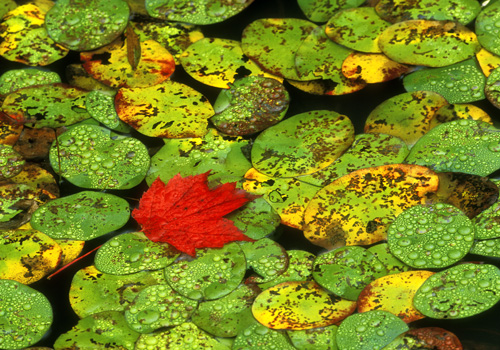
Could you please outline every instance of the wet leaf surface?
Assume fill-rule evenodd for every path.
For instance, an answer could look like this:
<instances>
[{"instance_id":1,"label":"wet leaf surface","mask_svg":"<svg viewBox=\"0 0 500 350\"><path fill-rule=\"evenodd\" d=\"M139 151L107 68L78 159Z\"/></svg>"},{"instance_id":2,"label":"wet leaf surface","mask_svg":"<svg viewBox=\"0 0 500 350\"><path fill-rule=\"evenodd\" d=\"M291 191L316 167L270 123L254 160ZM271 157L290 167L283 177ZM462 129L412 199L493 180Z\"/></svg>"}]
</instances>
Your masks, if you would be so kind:
<instances>
[{"instance_id":1,"label":"wet leaf surface","mask_svg":"<svg viewBox=\"0 0 500 350\"><path fill-rule=\"evenodd\" d=\"M342 9L349 8L357 7L363 4L366 0L356 0L352 1L346 0L297 0L298 4L306 17L311 21L316 22L325 22L334 15L337 11Z\"/></svg>"},{"instance_id":2,"label":"wet leaf surface","mask_svg":"<svg viewBox=\"0 0 500 350\"><path fill-rule=\"evenodd\" d=\"M6 95L19 89L30 86L36 85L57 83L61 83L61 79L57 73L34 68L24 68L26 69L9 70L0 76L0 95Z\"/></svg>"},{"instance_id":3,"label":"wet leaf surface","mask_svg":"<svg viewBox=\"0 0 500 350\"><path fill-rule=\"evenodd\" d=\"M250 276L244 283L263 283L271 281L280 276L289 266L289 259L286 250L276 242L268 238L263 238L254 242L242 242L240 246L244 252L247 264L247 269L251 269L260 276Z\"/></svg>"}]
</instances>

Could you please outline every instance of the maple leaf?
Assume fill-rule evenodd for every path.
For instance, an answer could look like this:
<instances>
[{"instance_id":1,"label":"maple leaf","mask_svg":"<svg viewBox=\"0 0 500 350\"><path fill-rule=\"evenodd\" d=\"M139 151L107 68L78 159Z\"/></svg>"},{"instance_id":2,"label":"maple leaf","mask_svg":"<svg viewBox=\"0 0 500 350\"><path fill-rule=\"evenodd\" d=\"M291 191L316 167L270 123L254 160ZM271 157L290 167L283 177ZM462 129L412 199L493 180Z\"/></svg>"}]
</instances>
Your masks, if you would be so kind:
<instances>
[{"instance_id":1,"label":"maple leaf","mask_svg":"<svg viewBox=\"0 0 500 350\"><path fill-rule=\"evenodd\" d=\"M236 183L226 183L210 190L207 184L208 172L199 175L189 176L184 178L177 174L166 184L157 178L143 195L139 203L139 208L133 210L132 217L142 226L142 230L149 239L156 242L166 242L179 250L195 257L195 248L218 248L231 241L253 241L238 229L231 220L223 217L254 198L242 190L236 189Z\"/></svg>"}]
</instances>

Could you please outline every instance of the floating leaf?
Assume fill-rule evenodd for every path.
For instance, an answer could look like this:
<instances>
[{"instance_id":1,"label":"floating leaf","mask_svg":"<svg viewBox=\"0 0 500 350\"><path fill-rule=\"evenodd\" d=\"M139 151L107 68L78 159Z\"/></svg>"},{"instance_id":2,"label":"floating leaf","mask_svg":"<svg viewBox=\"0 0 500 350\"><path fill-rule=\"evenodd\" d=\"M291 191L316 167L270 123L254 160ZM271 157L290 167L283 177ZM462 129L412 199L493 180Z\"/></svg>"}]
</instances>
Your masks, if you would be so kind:
<instances>
[{"instance_id":1,"label":"floating leaf","mask_svg":"<svg viewBox=\"0 0 500 350\"><path fill-rule=\"evenodd\" d=\"M49 154L50 147L56 136L56 132L51 128L38 128L34 129L30 128L23 128L23 129L18 139L13 148L22 155L25 159L34 160L38 160L42 158L46 158Z\"/></svg>"},{"instance_id":2,"label":"floating leaf","mask_svg":"<svg viewBox=\"0 0 500 350\"><path fill-rule=\"evenodd\" d=\"M493 239L489 239L479 240L474 243L470 251L471 255L472 254L480 255L490 257L500 257L500 238L495 238ZM495 235L499 235L495 231Z\"/></svg>"},{"instance_id":3,"label":"floating leaf","mask_svg":"<svg viewBox=\"0 0 500 350\"><path fill-rule=\"evenodd\" d=\"M239 285L243 278L246 270L246 264L245 257L243 252L237 243L228 243L223 248L215 249L199 249L197 252L197 258L191 261L179 260L165 269L165 275L168 282L172 288L181 294L191 299L200 300L212 300L220 298L230 293Z\"/></svg>"},{"instance_id":4,"label":"floating leaf","mask_svg":"<svg viewBox=\"0 0 500 350\"><path fill-rule=\"evenodd\" d=\"M357 246L350 247L342 247L320 255L315 259L313 270L313 279L323 287L336 295L346 299L356 301L363 288L371 282L379 278L388 274L388 272L384 265L372 253L361 247Z\"/></svg>"},{"instance_id":5,"label":"floating leaf","mask_svg":"<svg viewBox=\"0 0 500 350\"><path fill-rule=\"evenodd\" d=\"M50 161L54 170L75 185L85 188L108 189L126 189L134 187L143 180L149 167L150 161L146 146L136 138L115 135L108 129L93 125L78 125L59 136L57 140L52 146L50 153Z\"/></svg>"},{"instance_id":6,"label":"floating leaf","mask_svg":"<svg viewBox=\"0 0 500 350\"><path fill-rule=\"evenodd\" d=\"M295 330L315 328L326 326L339 322L352 313L357 303L337 297L332 297L319 285L313 281L303 281L301 282L284 282L267 289L257 296L252 306L252 311L255 318L262 324L271 329L286 329Z\"/></svg>"},{"instance_id":7,"label":"floating leaf","mask_svg":"<svg viewBox=\"0 0 500 350\"><path fill-rule=\"evenodd\" d=\"M406 163L424 165L429 167L436 171L444 172L446 171L467 173L482 176L486 176L500 168L500 158L498 154L500 150L500 135L499 130L484 122L471 120L461 120L448 122L437 126L431 130L418 141L411 150L406 160Z\"/></svg>"},{"instance_id":8,"label":"floating leaf","mask_svg":"<svg viewBox=\"0 0 500 350\"><path fill-rule=\"evenodd\" d=\"M383 133L398 137L406 142L408 146L412 146L423 135L430 129L429 123L438 109L448 104L446 100L440 95L434 92L426 91L417 91L399 94L386 100L377 106L368 116L365 122L364 133Z\"/></svg>"},{"instance_id":9,"label":"floating leaf","mask_svg":"<svg viewBox=\"0 0 500 350\"><path fill-rule=\"evenodd\" d=\"M318 95L342 95L347 94L358 91L365 87L367 85L357 80L343 79L341 83L328 79L320 80L302 81L292 80L288 79L287 82L291 85L298 89L311 94Z\"/></svg>"},{"instance_id":10,"label":"floating leaf","mask_svg":"<svg viewBox=\"0 0 500 350\"><path fill-rule=\"evenodd\" d=\"M109 93L97 90L89 92L86 97L85 104L87 110L91 117L98 121L108 128L118 131L126 132L130 131L129 126L122 122L119 118L114 105L114 101L115 93Z\"/></svg>"},{"instance_id":11,"label":"floating leaf","mask_svg":"<svg viewBox=\"0 0 500 350\"><path fill-rule=\"evenodd\" d=\"M152 137L181 138L192 137L203 137L207 132L207 119L214 114L212 106L202 94L186 85L172 81L168 81L146 88L122 88L118 91L115 101L116 110L121 120L125 122L143 134Z\"/></svg>"},{"instance_id":12,"label":"floating leaf","mask_svg":"<svg viewBox=\"0 0 500 350\"><path fill-rule=\"evenodd\" d=\"M13 0L4 0L0 5L0 19L7 13L12 10L16 8L17 6L16 2Z\"/></svg>"},{"instance_id":13,"label":"floating leaf","mask_svg":"<svg viewBox=\"0 0 500 350\"><path fill-rule=\"evenodd\" d=\"M329 326L316 328L315 329L301 330L294 330L286 331L289 337L295 348L299 350L337 350L336 333L337 335L338 326L334 325Z\"/></svg>"},{"instance_id":14,"label":"floating leaf","mask_svg":"<svg viewBox=\"0 0 500 350\"><path fill-rule=\"evenodd\" d=\"M59 197L59 189L55 179L49 171L34 163L26 163L21 172L15 176L10 178L7 182L14 184L20 184L28 185L34 189L39 193L38 199L39 203L44 203L51 199Z\"/></svg>"},{"instance_id":15,"label":"floating leaf","mask_svg":"<svg viewBox=\"0 0 500 350\"><path fill-rule=\"evenodd\" d=\"M12 146L0 144L0 181L13 177L20 173L25 165L25 161L21 155L15 150L14 150Z\"/></svg>"},{"instance_id":16,"label":"floating leaf","mask_svg":"<svg viewBox=\"0 0 500 350\"><path fill-rule=\"evenodd\" d=\"M6 14L0 21L0 55L9 60L33 66L39 65L44 66L52 63L66 56L68 52L67 49L57 44L50 38L44 25L46 9L33 3L29 3L24 5L19 6Z\"/></svg>"},{"instance_id":17,"label":"floating leaf","mask_svg":"<svg viewBox=\"0 0 500 350\"><path fill-rule=\"evenodd\" d=\"M466 119L477 120L485 122L491 124L493 124L491 117L484 111L480 108L474 105L470 104L451 104L440 107L434 115L430 122L430 129L431 129L440 124L455 120Z\"/></svg>"},{"instance_id":18,"label":"floating leaf","mask_svg":"<svg viewBox=\"0 0 500 350\"><path fill-rule=\"evenodd\" d=\"M316 27L313 23L302 19L290 18L281 18L277 19L269 18L262 18L251 23L243 30L241 45L244 53L259 64L264 70L275 75L289 79L296 80L301 80L296 70L294 57L301 44Z\"/></svg>"},{"instance_id":19,"label":"floating leaf","mask_svg":"<svg viewBox=\"0 0 500 350\"><path fill-rule=\"evenodd\" d=\"M128 327L123 313L116 311L105 311L100 313L88 316L82 319L70 330L60 335L56 340L54 344L54 349L68 349L75 348L98 349L104 349L113 348L127 350L133 350L135 343L139 336L139 334Z\"/></svg>"},{"instance_id":20,"label":"floating leaf","mask_svg":"<svg viewBox=\"0 0 500 350\"><path fill-rule=\"evenodd\" d=\"M93 78L86 72L81 64L68 64L65 69L65 74L68 81L71 85L76 87L90 91L96 90L101 91L115 91L114 89L104 84Z\"/></svg>"},{"instance_id":21,"label":"floating leaf","mask_svg":"<svg viewBox=\"0 0 500 350\"><path fill-rule=\"evenodd\" d=\"M289 94L282 84L278 81L274 79L262 77L252 76L236 80L229 88L220 92L214 105L215 115L211 118L211 122L222 132L233 136L253 134L277 123L284 117L290 102Z\"/></svg>"},{"instance_id":22,"label":"floating leaf","mask_svg":"<svg viewBox=\"0 0 500 350\"><path fill-rule=\"evenodd\" d=\"M0 278L5 279L12 279L24 284L30 284L39 280L46 276L57 267L61 259L62 251L58 244L52 239L43 233L36 230L17 230L13 231L0 231Z\"/></svg>"},{"instance_id":23,"label":"floating leaf","mask_svg":"<svg viewBox=\"0 0 500 350\"><path fill-rule=\"evenodd\" d=\"M260 276L250 276L244 283L262 283L272 281L283 273L289 267L289 261L287 252L280 244L268 238L263 238L253 242L244 242L240 245L245 255L247 263L247 269L251 269Z\"/></svg>"},{"instance_id":24,"label":"floating leaf","mask_svg":"<svg viewBox=\"0 0 500 350\"><path fill-rule=\"evenodd\" d=\"M403 74L408 72L413 69L409 66L393 61L383 54L371 53L353 52L344 60L341 69L344 76L348 78L366 83L376 83L385 82L399 77Z\"/></svg>"},{"instance_id":25,"label":"floating leaf","mask_svg":"<svg viewBox=\"0 0 500 350\"><path fill-rule=\"evenodd\" d=\"M6 95L22 88L35 85L61 83L61 79L57 73L35 68L27 68L23 69L13 69L6 72L0 76L0 95Z\"/></svg>"},{"instance_id":26,"label":"floating leaf","mask_svg":"<svg viewBox=\"0 0 500 350\"><path fill-rule=\"evenodd\" d=\"M373 7L358 7L339 11L328 20L325 31L326 35L332 40L339 44L358 51L372 53L377 53L381 52L378 43L378 37L390 24L379 17Z\"/></svg>"},{"instance_id":27,"label":"floating leaf","mask_svg":"<svg viewBox=\"0 0 500 350\"><path fill-rule=\"evenodd\" d=\"M425 19L430 20L446 20L455 21L465 25L469 24L478 14L481 9L481 5L476 0L418 0L409 2L402 0L379 0L375 7L378 15L389 22L394 23L409 20Z\"/></svg>"},{"instance_id":28,"label":"floating leaf","mask_svg":"<svg viewBox=\"0 0 500 350\"><path fill-rule=\"evenodd\" d=\"M85 108L85 98L87 91L64 84L57 83L53 84L37 85L20 89L8 95L5 100L2 107L4 112L13 119L28 126L37 128L48 127L54 128L73 124L86 119L90 117Z\"/></svg>"},{"instance_id":29,"label":"floating leaf","mask_svg":"<svg viewBox=\"0 0 500 350\"><path fill-rule=\"evenodd\" d=\"M285 333L276 330L270 329L260 324L257 323L250 326L238 334L233 344L232 350L258 350L267 349L294 350L296 349L291 343Z\"/></svg>"},{"instance_id":30,"label":"floating leaf","mask_svg":"<svg viewBox=\"0 0 500 350\"><path fill-rule=\"evenodd\" d=\"M319 191L307 206L304 216L304 236L312 242L328 249L345 245L366 245L378 242L386 238L386 230L395 217L407 208L426 202L426 196L436 191L438 186L438 176L431 170L425 167L399 164L395 164L357 170L336 180Z\"/></svg>"},{"instance_id":31,"label":"floating leaf","mask_svg":"<svg viewBox=\"0 0 500 350\"><path fill-rule=\"evenodd\" d=\"M10 118L7 114L0 110L0 144L7 145L14 145L18 140L23 129L23 123L18 123ZM0 103L2 99L0 96Z\"/></svg>"},{"instance_id":32,"label":"floating leaf","mask_svg":"<svg viewBox=\"0 0 500 350\"><path fill-rule=\"evenodd\" d=\"M500 55L499 45L500 47L500 39L498 38L499 32L500 34L497 24L500 19L500 4L494 1L486 5L478 15L475 22L475 29L479 43L487 50L495 54Z\"/></svg>"},{"instance_id":33,"label":"floating leaf","mask_svg":"<svg viewBox=\"0 0 500 350\"><path fill-rule=\"evenodd\" d=\"M274 177L290 177L309 174L329 165L334 161L350 146L354 139L354 127L349 118L334 111L313 111L299 114L287 119L275 126L268 128L256 138L252 148L251 155L252 164L256 170L266 175ZM318 138L322 139L320 144Z\"/></svg>"},{"instance_id":34,"label":"floating leaf","mask_svg":"<svg viewBox=\"0 0 500 350\"><path fill-rule=\"evenodd\" d=\"M117 39L112 43L94 51L81 52L80 57L84 69L95 79L107 85L115 88L126 87L131 88L148 87L159 84L169 78L174 71L175 67L175 63L172 55L160 44L153 40L147 40L140 43L140 58L136 69L129 63L127 51L128 39L123 40Z\"/></svg>"},{"instance_id":35,"label":"floating leaf","mask_svg":"<svg viewBox=\"0 0 500 350\"><path fill-rule=\"evenodd\" d=\"M131 66L134 71L136 70L140 62L141 56L141 47L139 38L132 26L127 26L126 33L127 42L126 40L127 58L128 62Z\"/></svg>"},{"instance_id":36,"label":"floating leaf","mask_svg":"<svg viewBox=\"0 0 500 350\"><path fill-rule=\"evenodd\" d=\"M405 322L408 323L424 318L422 314L413 307L413 297L418 289L424 282L424 281L435 273L428 271L407 271L380 277L368 284L363 290L359 296L358 301L358 312L366 312L372 310L381 310L389 312L397 316Z\"/></svg>"},{"instance_id":37,"label":"floating leaf","mask_svg":"<svg viewBox=\"0 0 500 350\"><path fill-rule=\"evenodd\" d=\"M500 81L500 68L496 68L491 71L486 81L485 89L485 93L487 98L495 107L500 108L500 87L499 89Z\"/></svg>"},{"instance_id":38,"label":"floating leaf","mask_svg":"<svg viewBox=\"0 0 500 350\"><path fill-rule=\"evenodd\" d=\"M63 239L55 239L56 243L60 246L62 250L62 254L60 264L60 266L64 266L72 262L79 256L83 249L86 242L81 240Z\"/></svg>"},{"instance_id":39,"label":"floating leaf","mask_svg":"<svg viewBox=\"0 0 500 350\"><path fill-rule=\"evenodd\" d=\"M191 316L192 322L205 331L219 337L234 337L246 328L255 323L252 313L251 308L253 301L259 292L257 288L252 288L251 286L242 284L232 292L222 298L211 301L205 301L200 303L198 307Z\"/></svg>"},{"instance_id":40,"label":"floating leaf","mask_svg":"<svg viewBox=\"0 0 500 350\"><path fill-rule=\"evenodd\" d=\"M163 271L145 271L123 276L120 276L103 273L92 265L84 268L78 271L74 274L69 292L69 301L74 312L81 318L82 318L105 311L124 311L127 307L141 291L149 286L166 283L164 277Z\"/></svg>"},{"instance_id":41,"label":"floating leaf","mask_svg":"<svg viewBox=\"0 0 500 350\"><path fill-rule=\"evenodd\" d=\"M371 253L379 260L380 260L387 270L389 274L393 274L411 270L411 267L404 263L400 260L395 257L390 251L389 247L387 243L380 243L375 245L374 245L366 250Z\"/></svg>"},{"instance_id":42,"label":"floating leaf","mask_svg":"<svg viewBox=\"0 0 500 350\"><path fill-rule=\"evenodd\" d=\"M354 314L345 319L339 327L337 334L337 343L339 346L339 350L381 349L387 345L399 335L408 330L408 326L400 319L396 316L386 311L379 310L375 310L362 313Z\"/></svg>"},{"instance_id":43,"label":"floating leaf","mask_svg":"<svg viewBox=\"0 0 500 350\"><path fill-rule=\"evenodd\" d=\"M463 349L462 345L456 335L444 329L437 327L426 327L420 328L411 329L405 333L409 338L414 340L418 340L417 344L426 347L432 347L436 348L440 350L461 350Z\"/></svg>"},{"instance_id":44,"label":"floating leaf","mask_svg":"<svg viewBox=\"0 0 500 350\"><path fill-rule=\"evenodd\" d=\"M127 223L130 214L128 201L111 194L88 191L83 191L78 193L54 200L42 206L33 214L31 222L33 228L41 231L53 238L68 238L86 241L103 235L118 229Z\"/></svg>"},{"instance_id":45,"label":"floating leaf","mask_svg":"<svg viewBox=\"0 0 500 350\"><path fill-rule=\"evenodd\" d=\"M51 305L49 301L43 294L36 290L15 281L7 280L0 280L0 332L2 335L0 343L1 347L7 349L24 349L29 346L36 344L44 335L49 329L53 320L53 314Z\"/></svg>"},{"instance_id":46,"label":"floating leaf","mask_svg":"<svg viewBox=\"0 0 500 350\"><path fill-rule=\"evenodd\" d=\"M482 47L480 51L476 53L476 58L482 70L483 74L487 77L490 75L491 71L500 66L500 57L490 52L483 48Z\"/></svg>"},{"instance_id":47,"label":"floating leaf","mask_svg":"<svg viewBox=\"0 0 500 350\"><path fill-rule=\"evenodd\" d=\"M412 65L418 65L434 67L441 67L450 65L472 57L479 51L481 47L474 32L459 23L448 21L414 20L409 20L394 24L383 31L379 38L379 46L383 53L396 62Z\"/></svg>"},{"instance_id":48,"label":"floating leaf","mask_svg":"<svg viewBox=\"0 0 500 350\"><path fill-rule=\"evenodd\" d=\"M442 96L450 103L468 103L484 99L484 88L486 79L474 58L467 60L444 67L418 70L408 75L403 79L403 83L406 90L410 92L423 90L436 92Z\"/></svg>"},{"instance_id":49,"label":"floating leaf","mask_svg":"<svg viewBox=\"0 0 500 350\"><path fill-rule=\"evenodd\" d=\"M496 266L487 264L478 264L468 263L454 266L435 274L427 279L418 290L414 297L413 302L418 311L429 317L440 319L446 318L453 319L468 317L478 314L488 309L497 303L500 299L500 271Z\"/></svg>"},{"instance_id":50,"label":"floating leaf","mask_svg":"<svg viewBox=\"0 0 500 350\"><path fill-rule=\"evenodd\" d=\"M498 211L500 210L500 202L497 196L495 202L489 206L472 218L475 228L475 239L485 239L496 238L500 237L500 219ZM499 180L491 180L495 184L496 190L498 190Z\"/></svg>"},{"instance_id":51,"label":"floating leaf","mask_svg":"<svg viewBox=\"0 0 500 350\"><path fill-rule=\"evenodd\" d=\"M366 0L356 0L352 1L348 0L297 0L298 4L300 8L304 14L310 21L317 22L325 22L329 19L339 10L347 8L352 8L357 7L363 4Z\"/></svg>"},{"instance_id":52,"label":"floating leaf","mask_svg":"<svg viewBox=\"0 0 500 350\"><path fill-rule=\"evenodd\" d=\"M195 2L180 0L173 1L171 0L146 0L145 5L148 13L151 17L171 21L178 21L202 25L211 24L221 22L239 13L252 3L254 0L245 0L234 3L228 3L224 1L219 1L201 0Z\"/></svg>"}]
</instances>

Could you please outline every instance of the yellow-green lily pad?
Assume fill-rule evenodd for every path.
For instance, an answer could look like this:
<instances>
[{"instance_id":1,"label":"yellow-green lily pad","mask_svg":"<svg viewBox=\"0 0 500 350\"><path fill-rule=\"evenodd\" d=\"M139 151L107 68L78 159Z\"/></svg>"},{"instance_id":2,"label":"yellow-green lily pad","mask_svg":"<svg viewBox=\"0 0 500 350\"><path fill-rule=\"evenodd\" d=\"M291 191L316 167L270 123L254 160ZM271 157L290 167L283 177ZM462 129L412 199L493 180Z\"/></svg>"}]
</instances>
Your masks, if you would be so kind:
<instances>
[{"instance_id":1,"label":"yellow-green lily pad","mask_svg":"<svg viewBox=\"0 0 500 350\"><path fill-rule=\"evenodd\" d=\"M357 7L363 4L366 0L298 0L297 2L300 8L304 14L310 21L317 22L325 22L333 16L338 10Z\"/></svg>"},{"instance_id":2,"label":"yellow-green lily pad","mask_svg":"<svg viewBox=\"0 0 500 350\"><path fill-rule=\"evenodd\" d=\"M338 328L337 324L324 327L319 327L314 329L302 330L291 330L287 331L288 336L296 349L301 350L338 350L336 338Z\"/></svg>"},{"instance_id":3,"label":"yellow-green lily pad","mask_svg":"<svg viewBox=\"0 0 500 350\"><path fill-rule=\"evenodd\" d=\"M58 83L61 83L61 78L57 73L45 70L34 68L26 68L22 69L13 69L3 73L0 77L0 95L6 95L22 88L35 85Z\"/></svg>"},{"instance_id":4,"label":"yellow-green lily pad","mask_svg":"<svg viewBox=\"0 0 500 350\"><path fill-rule=\"evenodd\" d=\"M480 44L487 50L495 54L499 55L500 53L499 44L500 46L500 40L498 36L500 32L499 28L497 24L500 19L500 3L494 1L487 4L487 6L483 7L477 17L475 23L475 30Z\"/></svg>"}]
</instances>

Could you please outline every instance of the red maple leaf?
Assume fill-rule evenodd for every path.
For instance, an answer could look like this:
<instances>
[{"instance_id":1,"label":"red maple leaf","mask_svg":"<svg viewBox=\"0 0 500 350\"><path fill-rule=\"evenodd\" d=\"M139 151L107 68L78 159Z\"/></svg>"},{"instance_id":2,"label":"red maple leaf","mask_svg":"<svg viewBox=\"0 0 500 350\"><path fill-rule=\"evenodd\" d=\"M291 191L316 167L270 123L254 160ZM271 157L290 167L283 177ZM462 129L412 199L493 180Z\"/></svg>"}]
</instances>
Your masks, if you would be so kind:
<instances>
[{"instance_id":1,"label":"red maple leaf","mask_svg":"<svg viewBox=\"0 0 500 350\"><path fill-rule=\"evenodd\" d=\"M222 247L225 243L233 241L254 241L242 233L231 220L223 217L253 199L249 194L243 190L236 189L236 183L226 183L211 190L206 183L209 172L198 175L190 176L184 178L177 174L166 185L158 177L143 195L139 203L139 208L133 210L132 217L142 226L142 230L149 239L156 242L165 242L190 255L195 256L195 248L213 248Z\"/></svg>"}]
</instances>

